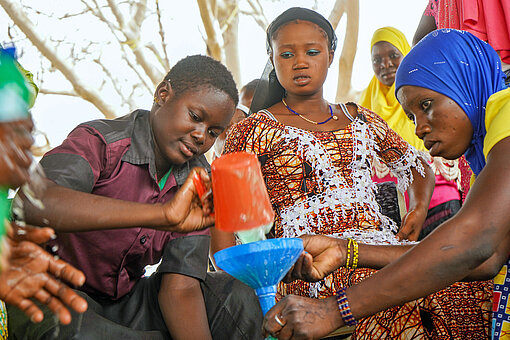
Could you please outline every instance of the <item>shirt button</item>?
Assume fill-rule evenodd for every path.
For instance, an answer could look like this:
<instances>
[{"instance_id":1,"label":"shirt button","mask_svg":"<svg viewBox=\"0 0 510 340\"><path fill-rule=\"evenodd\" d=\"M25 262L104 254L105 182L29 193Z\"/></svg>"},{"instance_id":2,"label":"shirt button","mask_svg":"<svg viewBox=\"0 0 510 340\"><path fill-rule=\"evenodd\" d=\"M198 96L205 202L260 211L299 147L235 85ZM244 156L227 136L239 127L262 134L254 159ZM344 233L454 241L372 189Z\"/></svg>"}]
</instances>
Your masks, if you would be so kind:
<instances>
[{"instance_id":1,"label":"shirt button","mask_svg":"<svg viewBox=\"0 0 510 340\"><path fill-rule=\"evenodd\" d=\"M140 243L143 244L146 242L147 238L144 234L140 239Z\"/></svg>"}]
</instances>

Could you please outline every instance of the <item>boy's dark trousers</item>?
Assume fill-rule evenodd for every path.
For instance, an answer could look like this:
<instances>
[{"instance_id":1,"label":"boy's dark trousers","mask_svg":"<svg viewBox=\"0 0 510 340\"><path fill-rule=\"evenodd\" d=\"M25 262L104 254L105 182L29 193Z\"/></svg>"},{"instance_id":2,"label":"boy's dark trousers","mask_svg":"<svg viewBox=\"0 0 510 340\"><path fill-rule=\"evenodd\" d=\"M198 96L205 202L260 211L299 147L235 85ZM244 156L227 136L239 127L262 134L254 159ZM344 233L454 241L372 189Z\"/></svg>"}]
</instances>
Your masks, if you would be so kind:
<instances>
[{"instance_id":1,"label":"boy's dark trousers","mask_svg":"<svg viewBox=\"0 0 510 340\"><path fill-rule=\"evenodd\" d=\"M129 294L116 301L95 299L83 293L79 292L87 301L89 306L87 311L81 316L76 313L72 312L72 324L65 326L59 325L58 321L46 307L42 307L44 314L44 320L37 324L33 323L17 308L8 305L9 339L30 340L69 339L92 340L131 340L154 340L171 339L160 311L158 300L158 293L161 274L155 274L147 278L141 278ZM256 296L253 289L223 272L210 272L201 284L211 332L213 339L262 339L261 331L262 313Z\"/></svg>"}]
</instances>

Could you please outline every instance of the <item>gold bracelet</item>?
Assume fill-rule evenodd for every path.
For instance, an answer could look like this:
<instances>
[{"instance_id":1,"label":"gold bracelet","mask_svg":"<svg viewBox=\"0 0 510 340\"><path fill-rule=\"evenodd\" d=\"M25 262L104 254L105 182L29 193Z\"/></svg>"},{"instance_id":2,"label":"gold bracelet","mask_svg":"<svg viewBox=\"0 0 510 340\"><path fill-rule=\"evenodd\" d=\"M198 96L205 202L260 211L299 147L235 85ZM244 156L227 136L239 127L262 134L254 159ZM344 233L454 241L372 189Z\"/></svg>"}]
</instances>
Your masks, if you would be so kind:
<instances>
[{"instance_id":1,"label":"gold bracelet","mask_svg":"<svg viewBox=\"0 0 510 340\"><path fill-rule=\"evenodd\" d=\"M345 266L348 270L349 269L349 265L351 253L351 247L352 239L349 238L348 240L347 253L347 257Z\"/></svg>"},{"instance_id":2,"label":"gold bracelet","mask_svg":"<svg viewBox=\"0 0 510 340\"><path fill-rule=\"evenodd\" d=\"M358 244L354 239L353 241L353 247L354 251L353 260L352 269L356 269L358 264L358 258L359 260L358 253L359 255L358 248Z\"/></svg>"}]
</instances>

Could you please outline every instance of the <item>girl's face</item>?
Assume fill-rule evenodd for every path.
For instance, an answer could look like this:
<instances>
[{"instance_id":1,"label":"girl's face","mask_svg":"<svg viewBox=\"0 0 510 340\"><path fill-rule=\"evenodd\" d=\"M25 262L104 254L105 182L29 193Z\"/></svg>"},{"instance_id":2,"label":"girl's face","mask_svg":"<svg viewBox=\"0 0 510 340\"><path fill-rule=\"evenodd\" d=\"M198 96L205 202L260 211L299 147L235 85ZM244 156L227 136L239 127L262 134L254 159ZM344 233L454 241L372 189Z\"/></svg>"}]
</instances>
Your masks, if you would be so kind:
<instances>
[{"instance_id":1,"label":"girl's face","mask_svg":"<svg viewBox=\"0 0 510 340\"><path fill-rule=\"evenodd\" d=\"M449 159L457 159L466 151L470 144L473 134L473 128L469 119L465 113L457 103L448 97L432 90L414 86L403 86L398 90L397 97L401 105L409 118L415 122L416 127L415 132L418 137L424 141L424 145L429 151L432 156L439 156Z\"/></svg>"},{"instance_id":2,"label":"girl's face","mask_svg":"<svg viewBox=\"0 0 510 340\"><path fill-rule=\"evenodd\" d=\"M401 62L403 58L402 53L392 44L388 42L384 41L380 41L373 45L371 59L372 57L372 64L373 70L377 79L383 84L387 86L391 86L394 82L397 69Z\"/></svg>"},{"instance_id":3,"label":"girl's face","mask_svg":"<svg viewBox=\"0 0 510 340\"><path fill-rule=\"evenodd\" d=\"M173 164L180 165L199 155L203 154L212 147L216 139L226 128L235 110L234 101L224 92L205 86L186 91L176 98L173 94L170 84L165 81L162 88L160 84L156 93L161 106L153 112L153 118L151 122L155 143L156 157L161 157Z\"/></svg>"},{"instance_id":4,"label":"girl's face","mask_svg":"<svg viewBox=\"0 0 510 340\"><path fill-rule=\"evenodd\" d=\"M272 42L272 55L271 57L278 79L283 87L289 94L304 95L310 95L320 91L326 78L328 69L334 57L334 52L329 50L329 45L326 33L317 25L307 21L297 20L288 23L279 28L273 37Z\"/></svg>"}]
</instances>

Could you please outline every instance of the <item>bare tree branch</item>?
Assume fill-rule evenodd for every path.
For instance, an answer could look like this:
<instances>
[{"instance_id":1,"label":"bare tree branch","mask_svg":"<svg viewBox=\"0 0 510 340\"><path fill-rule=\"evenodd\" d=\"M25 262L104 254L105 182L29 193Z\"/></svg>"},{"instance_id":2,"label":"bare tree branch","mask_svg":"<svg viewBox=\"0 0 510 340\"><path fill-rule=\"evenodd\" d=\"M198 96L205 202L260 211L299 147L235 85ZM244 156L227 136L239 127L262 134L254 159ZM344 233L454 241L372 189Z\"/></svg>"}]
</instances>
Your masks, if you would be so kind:
<instances>
[{"instance_id":1,"label":"bare tree branch","mask_svg":"<svg viewBox=\"0 0 510 340\"><path fill-rule=\"evenodd\" d=\"M146 4L146 0L137 3L137 9L127 27L125 27L124 20L116 3L114 0L107 0L114 16L117 21L122 33L126 38L124 43L128 45L135 56L136 61L142 68L155 87L160 82L164 75L151 64L147 60L143 51L140 47L140 28L142 23L145 18Z\"/></svg>"},{"instance_id":2,"label":"bare tree branch","mask_svg":"<svg viewBox=\"0 0 510 340\"><path fill-rule=\"evenodd\" d=\"M359 0L337 0L337 2L345 2L345 10L347 14L347 23L342 50L339 61L339 69L336 99L337 102L343 101L354 100L356 95L353 91L351 86L352 74L352 67L356 53L359 27Z\"/></svg>"},{"instance_id":3,"label":"bare tree branch","mask_svg":"<svg viewBox=\"0 0 510 340\"><path fill-rule=\"evenodd\" d=\"M75 13L69 13L62 16L57 19L62 20L71 18L83 15L84 14L91 12L91 10L89 9L83 9L85 10Z\"/></svg>"},{"instance_id":4,"label":"bare tree branch","mask_svg":"<svg viewBox=\"0 0 510 340\"><path fill-rule=\"evenodd\" d=\"M336 1L330 14L328 19L332 25L335 30L336 30L340 20L345 12L346 8L346 1L348 0L336 0Z\"/></svg>"},{"instance_id":5,"label":"bare tree branch","mask_svg":"<svg viewBox=\"0 0 510 340\"><path fill-rule=\"evenodd\" d=\"M73 91L55 90L48 89L44 88L40 88L39 91L40 94L57 95L62 95L66 96L79 97L79 94Z\"/></svg>"},{"instance_id":6,"label":"bare tree branch","mask_svg":"<svg viewBox=\"0 0 510 340\"><path fill-rule=\"evenodd\" d=\"M148 92L152 94L154 84L150 85L148 84L146 79L140 72L136 66L129 59L126 54L126 50L127 51L133 52L133 47L130 45L128 50L128 41L124 33L112 24L111 20L108 20L95 0L93 0L96 6L92 7L84 0L81 0L92 12L97 18L109 28L111 32L116 38L121 47L125 52L122 58L127 62L128 66L132 69L139 78L142 83L147 88ZM120 33L124 36L124 40L118 37ZM123 17L120 21L124 22ZM118 9L118 6L115 8Z\"/></svg>"},{"instance_id":7,"label":"bare tree branch","mask_svg":"<svg viewBox=\"0 0 510 340\"><path fill-rule=\"evenodd\" d=\"M108 0L109 7L117 21L120 30L122 31L125 27L124 19L122 14L119 9L118 5L113 1L112 0Z\"/></svg>"},{"instance_id":8,"label":"bare tree branch","mask_svg":"<svg viewBox=\"0 0 510 340\"><path fill-rule=\"evenodd\" d=\"M220 23L220 28L222 33L223 43L223 47L225 58L225 62L232 74L234 79L239 86L242 86L238 43L238 23L239 19L238 12L238 0L225 0L222 5L217 7L217 19Z\"/></svg>"},{"instance_id":9,"label":"bare tree branch","mask_svg":"<svg viewBox=\"0 0 510 340\"><path fill-rule=\"evenodd\" d=\"M131 69L133 70L140 80L141 82L147 90L148 92L152 94L153 89L154 90L147 82L143 76L127 57L126 55L123 55L123 58Z\"/></svg>"},{"instance_id":10,"label":"bare tree branch","mask_svg":"<svg viewBox=\"0 0 510 340\"><path fill-rule=\"evenodd\" d=\"M259 0L247 0L248 3L252 9L253 12L248 13L244 12L242 13L252 16L256 23L265 31L268 25L268 22L263 10L263 8L260 3Z\"/></svg>"},{"instance_id":11,"label":"bare tree branch","mask_svg":"<svg viewBox=\"0 0 510 340\"><path fill-rule=\"evenodd\" d=\"M207 37L206 45L207 43L208 54L215 59L221 61L221 50L220 46L218 42L216 30L214 28L213 21L211 17L212 9L214 9L209 6L209 2L206 0L196 0L199 7L200 13L204 27Z\"/></svg>"},{"instance_id":12,"label":"bare tree branch","mask_svg":"<svg viewBox=\"0 0 510 340\"><path fill-rule=\"evenodd\" d=\"M158 50L154 44L150 43L149 43L145 45L146 48L153 53L153 54L159 62L163 68L169 70L169 67L167 68L166 62L162 59Z\"/></svg>"},{"instance_id":13,"label":"bare tree branch","mask_svg":"<svg viewBox=\"0 0 510 340\"><path fill-rule=\"evenodd\" d=\"M110 71L110 69L103 64L100 60L101 59L97 58L93 60L95 63L101 67L104 73L110 80L115 90L124 103L128 103L128 104L130 108L134 107L132 96L127 97L124 95L124 91L122 89L118 84L118 80L114 77ZM105 84L103 83L102 87Z\"/></svg>"},{"instance_id":14,"label":"bare tree branch","mask_svg":"<svg viewBox=\"0 0 510 340\"><path fill-rule=\"evenodd\" d=\"M94 89L90 88L84 83L80 79L66 61L61 59L53 49L49 47L38 33L36 29L30 20L19 6L20 5L11 0L0 0L0 4L4 9L11 19L32 43L40 51L42 55L48 59L56 69L58 69L71 84L76 92L84 99L90 102L104 114L108 118L113 118L116 116L112 107L104 101L99 94Z\"/></svg>"},{"instance_id":15,"label":"bare tree branch","mask_svg":"<svg viewBox=\"0 0 510 340\"><path fill-rule=\"evenodd\" d=\"M170 63L169 58L167 52L167 46L165 37L165 33L162 24L162 18L160 9L159 4L159 0L155 0L156 6L156 12L158 20L159 32L160 38L161 40L161 44L164 56L163 61L163 65L166 71L170 71Z\"/></svg>"}]
</instances>

